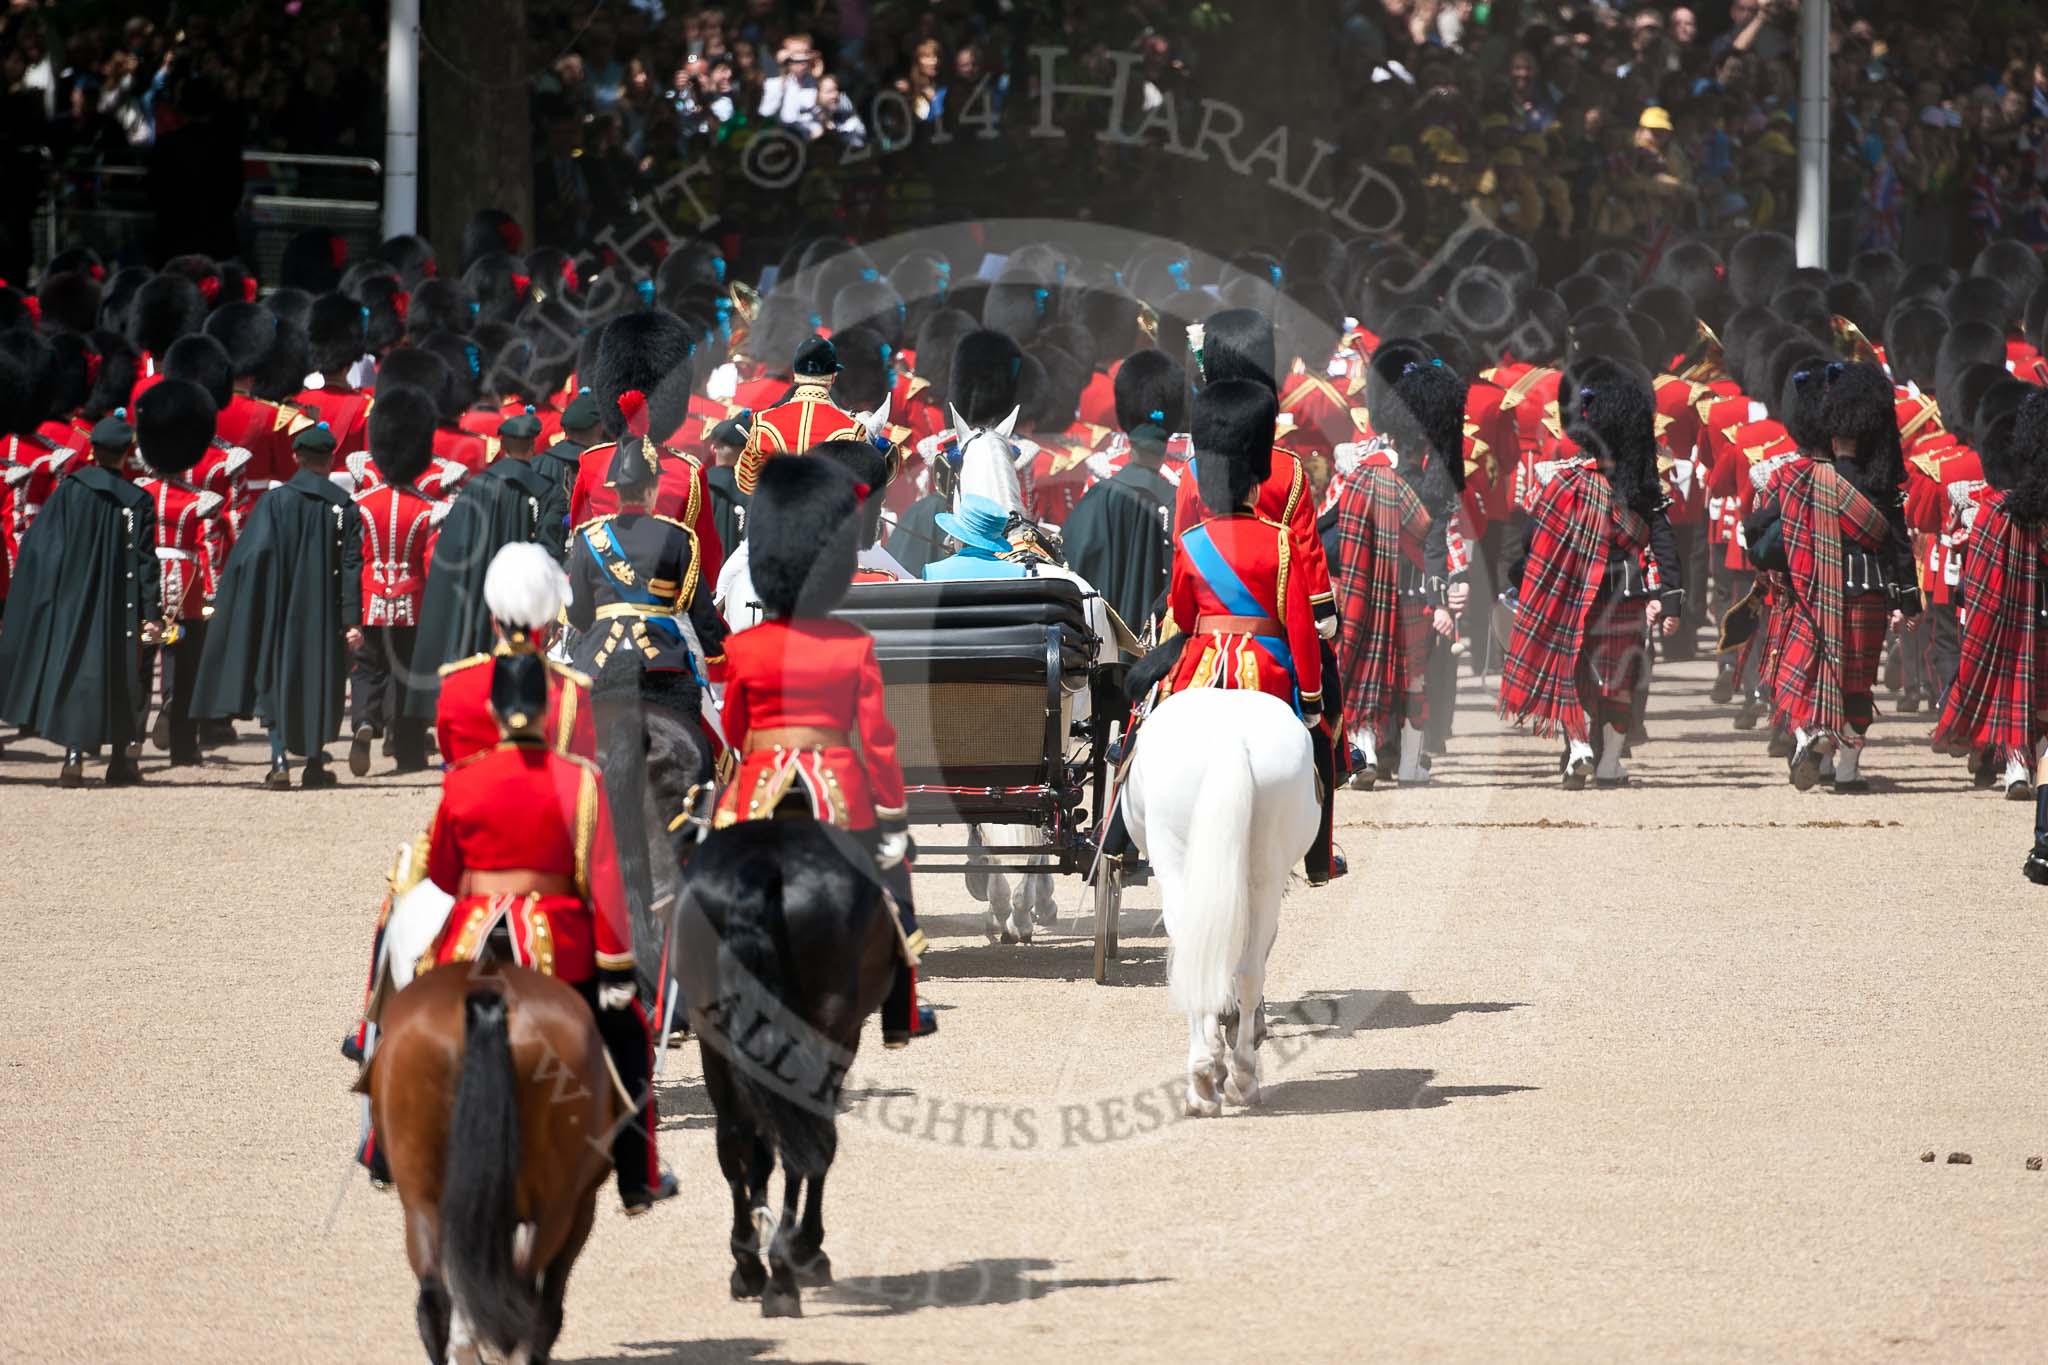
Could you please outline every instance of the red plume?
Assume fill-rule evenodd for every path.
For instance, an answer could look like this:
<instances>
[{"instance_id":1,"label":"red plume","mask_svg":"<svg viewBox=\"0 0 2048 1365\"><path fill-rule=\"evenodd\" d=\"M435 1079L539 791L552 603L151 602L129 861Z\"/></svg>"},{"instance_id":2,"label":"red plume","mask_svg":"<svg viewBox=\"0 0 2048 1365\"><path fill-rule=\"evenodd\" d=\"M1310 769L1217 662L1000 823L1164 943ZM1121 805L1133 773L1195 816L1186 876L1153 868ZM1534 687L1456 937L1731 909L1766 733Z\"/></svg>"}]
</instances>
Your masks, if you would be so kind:
<instances>
[{"instance_id":1,"label":"red plume","mask_svg":"<svg viewBox=\"0 0 2048 1365\"><path fill-rule=\"evenodd\" d=\"M423 263L422 273L425 278L436 278L438 271L438 265L436 260L430 257Z\"/></svg>"},{"instance_id":2,"label":"red plume","mask_svg":"<svg viewBox=\"0 0 2048 1365\"><path fill-rule=\"evenodd\" d=\"M857 502L864 502L870 495L872 491L871 486L866 483L856 483L854 487Z\"/></svg>"},{"instance_id":3,"label":"red plume","mask_svg":"<svg viewBox=\"0 0 2048 1365\"><path fill-rule=\"evenodd\" d=\"M667 239L663 237L656 237L650 244L650 248L657 261L665 260L670 253L670 245Z\"/></svg>"},{"instance_id":4,"label":"red plume","mask_svg":"<svg viewBox=\"0 0 2048 1365\"><path fill-rule=\"evenodd\" d=\"M570 291L580 290L580 280L576 266L573 260L563 260L560 273L563 286Z\"/></svg>"},{"instance_id":5,"label":"red plume","mask_svg":"<svg viewBox=\"0 0 2048 1365\"><path fill-rule=\"evenodd\" d=\"M393 292L390 300L391 306L398 320L403 324L407 319L409 311L410 297L408 292L401 290Z\"/></svg>"},{"instance_id":6,"label":"red plume","mask_svg":"<svg viewBox=\"0 0 2048 1365\"><path fill-rule=\"evenodd\" d=\"M210 307L217 303L221 290L221 281L218 276L208 275L198 280L198 287L206 304Z\"/></svg>"},{"instance_id":7,"label":"red plume","mask_svg":"<svg viewBox=\"0 0 2048 1365\"><path fill-rule=\"evenodd\" d=\"M243 302L253 303L257 300L259 289L258 280L252 275L245 275L242 279Z\"/></svg>"},{"instance_id":8,"label":"red plume","mask_svg":"<svg viewBox=\"0 0 2048 1365\"><path fill-rule=\"evenodd\" d=\"M95 263L88 266L88 273L95 282L102 282L105 277L105 270L102 265Z\"/></svg>"},{"instance_id":9,"label":"red plume","mask_svg":"<svg viewBox=\"0 0 2048 1365\"><path fill-rule=\"evenodd\" d=\"M644 438L649 434L650 422L647 397L643 391L635 389L626 391L619 396L618 406L626 429L630 434Z\"/></svg>"},{"instance_id":10,"label":"red plume","mask_svg":"<svg viewBox=\"0 0 2048 1365\"><path fill-rule=\"evenodd\" d=\"M89 389L96 386L102 367L103 359L100 353L87 351L83 357Z\"/></svg>"},{"instance_id":11,"label":"red plume","mask_svg":"<svg viewBox=\"0 0 2048 1365\"><path fill-rule=\"evenodd\" d=\"M528 293L531 283L531 276L515 272L511 277L512 284L515 295L524 296Z\"/></svg>"},{"instance_id":12,"label":"red plume","mask_svg":"<svg viewBox=\"0 0 2048 1365\"><path fill-rule=\"evenodd\" d=\"M31 319L40 326L42 319L42 310L39 298L33 295L24 295L23 302L26 310Z\"/></svg>"},{"instance_id":13,"label":"red plume","mask_svg":"<svg viewBox=\"0 0 2048 1365\"><path fill-rule=\"evenodd\" d=\"M348 244L345 238L337 234L329 237L329 251L332 267L337 271L344 269L348 258Z\"/></svg>"},{"instance_id":14,"label":"red plume","mask_svg":"<svg viewBox=\"0 0 2048 1365\"><path fill-rule=\"evenodd\" d=\"M497 231L506 252L515 255L519 253L523 244L523 232L516 222L508 219L497 224Z\"/></svg>"}]
</instances>

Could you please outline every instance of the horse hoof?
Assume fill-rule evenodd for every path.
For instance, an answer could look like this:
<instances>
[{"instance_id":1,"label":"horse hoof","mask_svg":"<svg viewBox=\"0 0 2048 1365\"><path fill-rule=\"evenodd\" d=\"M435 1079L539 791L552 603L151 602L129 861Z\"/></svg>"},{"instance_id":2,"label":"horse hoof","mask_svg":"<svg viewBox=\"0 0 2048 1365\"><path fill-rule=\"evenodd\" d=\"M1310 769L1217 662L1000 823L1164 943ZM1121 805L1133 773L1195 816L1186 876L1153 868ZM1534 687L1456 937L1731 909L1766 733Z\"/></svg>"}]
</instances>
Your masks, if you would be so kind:
<instances>
[{"instance_id":1,"label":"horse hoof","mask_svg":"<svg viewBox=\"0 0 2048 1365\"><path fill-rule=\"evenodd\" d=\"M762 1317L767 1318L799 1318L803 1316L800 1300L796 1293L783 1291L771 1284L762 1294Z\"/></svg>"},{"instance_id":2,"label":"horse hoof","mask_svg":"<svg viewBox=\"0 0 2048 1365\"><path fill-rule=\"evenodd\" d=\"M1006 945L1013 945L1019 941L1017 937L1006 925L997 932L997 940Z\"/></svg>"},{"instance_id":3,"label":"horse hoof","mask_svg":"<svg viewBox=\"0 0 2048 1365\"><path fill-rule=\"evenodd\" d=\"M1204 1100L1191 1091L1185 1099L1184 1113L1187 1118L1220 1117L1222 1110L1221 1102L1216 1100Z\"/></svg>"},{"instance_id":4,"label":"horse hoof","mask_svg":"<svg viewBox=\"0 0 2048 1365\"><path fill-rule=\"evenodd\" d=\"M834 1282L831 1264L828 1255L819 1250L809 1261L794 1265L794 1272L800 1287L817 1287L830 1285Z\"/></svg>"},{"instance_id":5,"label":"horse hoof","mask_svg":"<svg viewBox=\"0 0 2048 1365\"><path fill-rule=\"evenodd\" d=\"M1262 1101L1262 1088L1255 1082L1251 1083L1248 1088L1241 1088L1234 1078L1226 1082L1224 1089L1225 1098L1234 1104L1249 1107L1257 1107Z\"/></svg>"},{"instance_id":6,"label":"horse hoof","mask_svg":"<svg viewBox=\"0 0 2048 1365\"><path fill-rule=\"evenodd\" d=\"M766 1270L757 1264L753 1266L736 1266L731 1276L730 1283L731 1297L737 1301L750 1299L761 1295L767 1282Z\"/></svg>"}]
</instances>

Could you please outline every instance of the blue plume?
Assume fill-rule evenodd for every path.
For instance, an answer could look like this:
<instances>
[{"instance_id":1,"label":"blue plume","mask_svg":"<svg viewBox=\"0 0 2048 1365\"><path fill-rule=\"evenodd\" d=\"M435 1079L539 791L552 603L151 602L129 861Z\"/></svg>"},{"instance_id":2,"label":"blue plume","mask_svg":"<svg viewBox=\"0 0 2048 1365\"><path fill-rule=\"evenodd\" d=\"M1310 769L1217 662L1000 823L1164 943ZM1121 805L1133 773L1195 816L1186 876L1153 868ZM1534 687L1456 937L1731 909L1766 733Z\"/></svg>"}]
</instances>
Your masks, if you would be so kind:
<instances>
[{"instance_id":1,"label":"blue plume","mask_svg":"<svg viewBox=\"0 0 2048 1365\"><path fill-rule=\"evenodd\" d=\"M643 303L652 303L655 293L655 282L649 278L642 278L635 282L636 291Z\"/></svg>"}]
</instances>

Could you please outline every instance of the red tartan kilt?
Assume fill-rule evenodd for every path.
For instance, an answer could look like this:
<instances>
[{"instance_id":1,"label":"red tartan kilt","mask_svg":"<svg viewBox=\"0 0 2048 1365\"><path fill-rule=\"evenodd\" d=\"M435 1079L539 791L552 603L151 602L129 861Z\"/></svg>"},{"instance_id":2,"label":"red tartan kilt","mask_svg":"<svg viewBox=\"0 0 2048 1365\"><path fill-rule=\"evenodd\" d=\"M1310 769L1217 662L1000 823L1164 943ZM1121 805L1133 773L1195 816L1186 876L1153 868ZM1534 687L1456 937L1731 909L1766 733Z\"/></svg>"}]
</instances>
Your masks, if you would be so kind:
<instances>
[{"instance_id":1,"label":"red tartan kilt","mask_svg":"<svg viewBox=\"0 0 2048 1365\"><path fill-rule=\"evenodd\" d=\"M1596 606L1587 623L1581 651L1581 664L1604 697L1629 693L1640 678L1647 647L1644 619L1645 601L1612 601Z\"/></svg>"},{"instance_id":2,"label":"red tartan kilt","mask_svg":"<svg viewBox=\"0 0 2048 1365\"><path fill-rule=\"evenodd\" d=\"M1399 609L1399 637L1404 663L1403 688L1410 692L1420 692L1423 688L1433 643L1437 637L1433 625L1434 610L1424 598L1402 598Z\"/></svg>"},{"instance_id":3,"label":"red tartan kilt","mask_svg":"<svg viewBox=\"0 0 2048 1365\"><path fill-rule=\"evenodd\" d=\"M1844 599L1844 620L1842 689L1845 696L1867 694L1874 691L1892 608L1888 597L1860 595Z\"/></svg>"}]
</instances>

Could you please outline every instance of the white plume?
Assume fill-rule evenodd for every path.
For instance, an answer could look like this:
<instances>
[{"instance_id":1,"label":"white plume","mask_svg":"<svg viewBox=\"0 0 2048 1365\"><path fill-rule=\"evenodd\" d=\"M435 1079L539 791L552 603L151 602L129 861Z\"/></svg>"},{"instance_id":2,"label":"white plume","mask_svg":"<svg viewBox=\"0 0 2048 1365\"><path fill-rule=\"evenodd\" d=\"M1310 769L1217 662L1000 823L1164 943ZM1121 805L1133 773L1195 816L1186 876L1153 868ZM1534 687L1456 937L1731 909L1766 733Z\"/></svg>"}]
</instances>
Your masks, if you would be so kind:
<instances>
[{"instance_id":1,"label":"white plume","mask_svg":"<svg viewBox=\"0 0 2048 1365\"><path fill-rule=\"evenodd\" d=\"M484 586L485 602L493 618L506 627L533 630L554 623L572 598L568 576L540 545L530 542L512 542L501 548L488 566Z\"/></svg>"}]
</instances>

